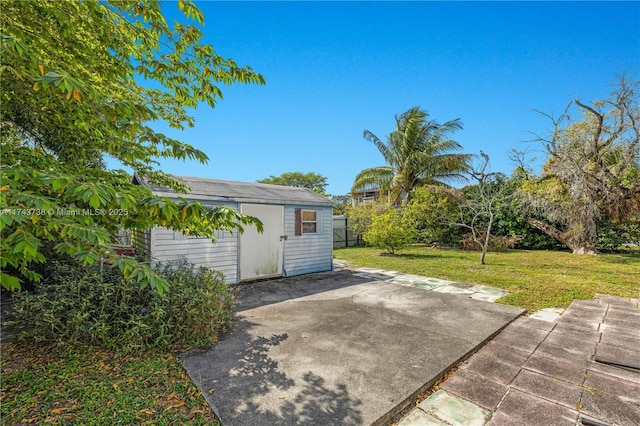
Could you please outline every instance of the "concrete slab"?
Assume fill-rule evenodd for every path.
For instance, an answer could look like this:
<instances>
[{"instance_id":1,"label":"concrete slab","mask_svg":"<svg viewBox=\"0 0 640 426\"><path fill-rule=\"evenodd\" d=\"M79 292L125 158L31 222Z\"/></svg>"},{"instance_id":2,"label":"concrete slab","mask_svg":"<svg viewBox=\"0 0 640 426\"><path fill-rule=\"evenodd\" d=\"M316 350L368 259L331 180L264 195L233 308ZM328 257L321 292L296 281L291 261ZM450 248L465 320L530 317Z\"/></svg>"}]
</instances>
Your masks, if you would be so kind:
<instances>
[{"instance_id":1,"label":"concrete slab","mask_svg":"<svg viewBox=\"0 0 640 426\"><path fill-rule=\"evenodd\" d=\"M625 380L640 385L640 373L634 371L612 366L610 365L595 362L591 364L589 372L596 372L609 375L616 378L621 380Z\"/></svg>"},{"instance_id":2,"label":"concrete slab","mask_svg":"<svg viewBox=\"0 0 640 426\"><path fill-rule=\"evenodd\" d=\"M575 426L578 418L578 412L563 406L524 392L515 389L511 389L494 415L489 425L560 425Z\"/></svg>"},{"instance_id":3,"label":"concrete slab","mask_svg":"<svg viewBox=\"0 0 640 426\"><path fill-rule=\"evenodd\" d=\"M636 321L640 321L640 309L617 309L614 307L607 312L607 318L628 319L633 319Z\"/></svg>"},{"instance_id":4,"label":"concrete slab","mask_svg":"<svg viewBox=\"0 0 640 426\"><path fill-rule=\"evenodd\" d=\"M491 417L491 411L483 409L472 403L460 398L453 396L442 390L439 390L420 403L417 407L436 418L443 421L447 424L454 425L477 426L484 426Z\"/></svg>"},{"instance_id":5,"label":"concrete slab","mask_svg":"<svg viewBox=\"0 0 640 426\"><path fill-rule=\"evenodd\" d=\"M398 423L397 426L450 426L423 411L419 409L415 409Z\"/></svg>"},{"instance_id":6,"label":"concrete slab","mask_svg":"<svg viewBox=\"0 0 640 426\"><path fill-rule=\"evenodd\" d=\"M475 373L493 381L506 385L510 384L513 379L519 372L521 367L516 365L506 363L499 359L492 357L477 354L469 360L469 362L461 366L460 370L467 370Z\"/></svg>"},{"instance_id":7,"label":"concrete slab","mask_svg":"<svg viewBox=\"0 0 640 426\"><path fill-rule=\"evenodd\" d=\"M555 328L547 337L541 346L553 345L562 349L571 358L581 358L591 359L595 351L598 342L572 337L572 334L560 331L555 333Z\"/></svg>"},{"instance_id":8,"label":"concrete slab","mask_svg":"<svg viewBox=\"0 0 640 426\"><path fill-rule=\"evenodd\" d=\"M590 330L598 331L600 325L600 321L594 320L583 320L582 318L576 317L567 316L563 315L559 317L556 321L557 323L562 324L572 325L576 327L581 327Z\"/></svg>"},{"instance_id":9,"label":"concrete slab","mask_svg":"<svg viewBox=\"0 0 640 426\"><path fill-rule=\"evenodd\" d=\"M595 372L590 372L585 382L585 390L582 400L582 411L591 416L602 419L606 419L607 423L619 425L640 425L640 385L639 385L604 374Z\"/></svg>"},{"instance_id":10,"label":"concrete slab","mask_svg":"<svg viewBox=\"0 0 640 426\"><path fill-rule=\"evenodd\" d=\"M596 343L600 341L602 336L602 332L590 330L580 327L576 327L572 325L564 324L557 324L552 332L553 336L560 334L564 336L568 336L582 340Z\"/></svg>"},{"instance_id":11,"label":"concrete slab","mask_svg":"<svg viewBox=\"0 0 640 426\"><path fill-rule=\"evenodd\" d=\"M483 293L477 292L479 293L474 293L470 295L470 298L490 303L495 303L496 301L504 296L492 294Z\"/></svg>"},{"instance_id":12,"label":"concrete slab","mask_svg":"<svg viewBox=\"0 0 640 426\"><path fill-rule=\"evenodd\" d=\"M553 330L556 326L556 324L552 322L542 321L528 317L520 317L511 324L516 325L541 330L547 332Z\"/></svg>"},{"instance_id":13,"label":"concrete slab","mask_svg":"<svg viewBox=\"0 0 640 426\"><path fill-rule=\"evenodd\" d=\"M492 340L477 352L477 357L491 357L513 366L522 366L530 356L531 352L507 345L499 343L494 340Z\"/></svg>"},{"instance_id":14,"label":"concrete slab","mask_svg":"<svg viewBox=\"0 0 640 426\"><path fill-rule=\"evenodd\" d=\"M640 299L636 298L630 298L615 296L596 294L594 298L595 299L604 304L608 304L612 306L617 306L638 309L640 309Z\"/></svg>"},{"instance_id":15,"label":"concrete slab","mask_svg":"<svg viewBox=\"0 0 640 426\"><path fill-rule=\"evenodd\" d=\"M550 322L554 322L563 312L564 310L560 308L545 308L535 312L528 318L539 320Z\"/></svg>"},{"instance_id":16,"label":"concrete slab","mask_svg":"<svg viewBox=\"0 0 640 426\"><path fill-rule=\"evenodd\" d=\"M551 358L534 353L527 361L524 365L526 369L576 385L580 385L584 382L585 374L589 366L589 362L581 359L561 358Z\"/></svg>"},{"instance_id":17,"label":"concrete slab","mask_svg":"<svg viewBox=\"0 0 640 426\"><path fill-rule=\"evenodd\" d=\"M489 379L466 369L463 369L458 371L441 386L442 389L453 395L459 396L484 408L489 410L494 411L509 390L508 386Z\"/></svg>"},{"instance_id":18,"label":"concrete slab","mask_svg":"<svg viewBox=\"0 0 640 426\"><path fill-rule=\"evenodd\" d=\"M512 387L541 398L555 402L571 409L575 409L580 401L583 390L581 386L571 384L548 375L540 374L523 368L512 383Z\"/></svg>"},{"instance_id":19,"label":"concrete slab","mask_svg":"<svg viewBox=\"0 0 640 426\"><path fill-rule=\"evenodd\" d=\"M384 270L376 268L366 267L360 267L355 270L358 272L377 273L383 273L384 271Z\"/></svg>"},{"instance_id":20,"label":"concrete slab","mask_svg":"<svg viewBox=\"0 0 640 426\"><path fill-rule=\"evenodd\" d=\"M534 329L524 326L516 326L516 324L512 324L512 326L506 329L492 341L499 343L518 348L526 351L533 352L544 339L548 335L548 331Z\"/></svg>"},{"instance_id":21,"label":"concrete slab","mask_svg":"<svg viewBox=\"0 0 640 426\"><path fill-rule=\"evenodd\" d=\"M574 303L563 313L563 317L576 317L585 320L594 320L600 322L604 319L605 314L607 313L607 309L606 305L595 306L591 305L585 305L578 303Z\"/></svg>"},{"instance_id":22,"label":"concrete slab","mask_svg":"<svg viewBox=\"0 0 640 426\"><path fill-rule=\"evenodd\" d=\"M567 338L568 342L564 342L561 338L554 337L552 341L541 343L535 353L560 360L566 360L571 362L578 361L587 361L593 358L593 357L597 343L593 342L584 341L584 345L575 342L575 339ZM571 346L572 343L576 346Z\"/></svg>"},{"instance_id":23,"label":"concrete slab","mask_svg":"<svg viewBox=\"0 0 640 426\"><path fill-rule=\"evenodd\" d=\"M615 346L632 351L638 352L640 349L640 338L634 338L619 334L614 332L612 333L602 333L601 343L605 345L610 345Z\"/></svg>"},{"instance_id":24,"label":"concrete slab","mask_svg":"<svg viewBox=\"0 0 640 426\"><path fill-rule=\"evenodd\" d=\"M493 287L482 285L475 285L470 288L473 291L490 295L497 296L498 298L506 296L509 293L505 290Z\"/></svg>"},{"instance_id":25,"label":"concrete slab","mask_svg":"<svg viewBox=\"0 0 640 426\"><path fill-rule=\"evenodd\" d=\"M632 350L619 347L603 343L597 346L596 355L599 358L618 363L634 366L640 366L640 351L637 347Z\"/></svg>"},{"instance_id":26,"label":"concrete slab","mask_svg":"<svg viewBox=\"0 0 640 426\"><path fill-rule=\"evenodd\" d=\"M431 284L416 282L406 282L401 280L393 279L388 282L390 282L396 284L408 286L418 288L422 290L426 290L428 291L432 290L437 287Z\"/></svg>"},{"instance_id":27,"label":"concrete slab","mask_svg":"<svg viewBox=\"0 0 640 426\"><path fill-rule=\"evenodd\" d=\"M640 373L633 369L624 369L596 361L596 357L626 364L640 365L640 330L637 326L638 314L637 301L616 297L600 296L590 301L575 300L558 321L547 322L521 316L507 326L500 334L476 353L442 384L440 388L494 413L487 425L495 426L530 425L569 425L582 424L581 418L603 425L640 426Z\"/></svg>"},{"instance_id":28,"label":"concrete slab","mask_svg":"<svg viewBox=\"0 0 640 426\"><path fill-rule=\"evenodd\" d=\"M600 326L599 330L604 333L608 333L611 332L619 334L619 335L633 338L640 339L640 329L632 329L621 326L612 325L603 323Z\"/></svg>"},{"instance_id":29,"label":"concrete slab","mask_svg":"<svg viewBox=\"0 0 640 426\"><path fill-rule=\"evenodd\" d=\"M239 308L232 331L221 338L220 343L205 351L192 351L181 356L181 362L225 425L370 424L383 421L412 402L415 395L512 320L524 312L520 309L482 302L454 295L432 292L385 282L370 282L346 272L335 272L260 283L241 288L238 297Z\"/></svg>"},{"instance_id":30,"label":"concrete slab","mask_svg":"<svg viewBox=\"0 0 640 426\"><path fill-rule=\"evenodd\" d=\"M434 287L437 287L454 284L452 281L443 280L435 278L428 278L423 276L408 274L397 274L394 279L408 283L416 283L416 282L430 285Z\"/></svg>"},{"instance_id":31,"label":"concrete slab","mask_svg":"<svg viewBox=\"0 0 640 426\"><path fill-rule=\"evenodd\" d=\"M474 294L474 291L467 289L457 287L453 285L444 285L446 286L442 286L434 288L433 291L443 293L453 294L466 295L470 296L470 295Z\"/></svg>"}]
</instances>

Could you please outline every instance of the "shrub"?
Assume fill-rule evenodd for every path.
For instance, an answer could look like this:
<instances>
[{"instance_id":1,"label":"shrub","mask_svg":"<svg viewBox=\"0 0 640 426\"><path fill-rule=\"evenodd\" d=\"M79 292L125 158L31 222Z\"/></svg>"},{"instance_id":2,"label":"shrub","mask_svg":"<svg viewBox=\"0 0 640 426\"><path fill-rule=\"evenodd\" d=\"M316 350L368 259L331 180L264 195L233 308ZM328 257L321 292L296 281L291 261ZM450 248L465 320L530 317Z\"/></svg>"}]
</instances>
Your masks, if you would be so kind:
<instances>
[{"instance_id":1,"label":"shrub","mask_svg":"<svg viewBox=\"0 0 640 426\"><path fill-rule=\"evenodd\" d=\"M396 210L390 210L389 212L372 218L372 222L367 231L364 233L363 238L367 243L375 247L386 249L388 253L393 254L408 244L412 242L415 232L413 228L405 224L400 213Z\"/></svg>"},{"instance_id":2,"label":"shrub","mask_svg":"<svg viewBox=\"0 0 640 426\"><path fill-rule=\"evenodd\" d=\"M435 186L425 186L414 189L410 203L403 204L403 217L407 224L415 229L416 242L428 244L435 243L439 245L450 246L456 245L460 238L460 228L452 225L458 213L461 201L459 195L454 189Z\"/></svg>"},{"instance_id":3,"label":"shrub","mask_svg":"<svg viewBox=\"0 0 640 426\"><path fill-rule=\"evenodd\" d=\"M392 210L392 207L384 200L379 199L372 202L361 202L346 209L345 215L348 217L348 225L349 231L356 235L363 235L368 230L372 223L374 217L384 214Z\"/></svg>"},{"instance_id":4,"label":"shrub","mask_svg":"<svg viewBox=\"0 0 640 426\"><path fill-rule=\"evenodd\" d=\"M173 266L166 265L155 268L170 282L170 289L162 295L129 281L125 281L117 268L107 265L102 270L98 267L80 268L74 264L56 263L50 266L55 272L50 275L50 282L39 286L34 292L21 294L12 315L11 321L22 328L21 338L38 342L77 343L87 343L128 352L154 348L162 349L214 343L218 333L230 324L232 318L233 298L228 285L224 283L220 273L203 268L197 268L184 260Z\"/></svg>"},{"instance_id":5,"label":"shrub","mask_svg":"<svg viewBox=\"0 0 640 426\"><path fill-rule=\"evenodd\" d=\"M598 223L598 231L597 248L602 251L609 252L620 251L625 245L640 245L640 214L624 222L616 222L609 220L603 220Z\"/></svg>"}]
</instances>

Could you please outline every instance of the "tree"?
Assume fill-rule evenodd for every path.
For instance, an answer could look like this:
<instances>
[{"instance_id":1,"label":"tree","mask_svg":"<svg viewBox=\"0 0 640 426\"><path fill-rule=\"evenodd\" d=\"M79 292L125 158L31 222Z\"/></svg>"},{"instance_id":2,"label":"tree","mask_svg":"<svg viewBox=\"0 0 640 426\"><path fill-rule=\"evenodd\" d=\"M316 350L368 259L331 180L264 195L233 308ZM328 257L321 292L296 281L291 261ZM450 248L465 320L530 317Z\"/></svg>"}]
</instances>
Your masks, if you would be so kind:
<instances>
[{"instance_id":1,"label":"tree","mask_svg":"<svg viewBox=\"0 0 640 426\"><path fill-rule=\"evenodd\" d=\"M355 235L362 235L368 230L372 223L374 217L382 215L389 212L392 208L385 200L377 200L370 202L364 202L356 204L346 209L345 213L347 217L349 230Z\"/></svg>"},{"instance_id":2,"label":"tree","mask_svg":"<svg viewBox=\"0 0 640 426\"><path fill-rule=\"evenodd\" d=\"M543 114L552 121L554 128L549 137L537 137L544 145L549 156L540 179L529 179L522 187L530 213L528 220L529 224L554 238L571 249L576 254L597 254L598 220L603 219L624 220L640 210L640 108L638 104L639 83L623 76L608 100L594 102L590 107L577 99L570 103L560 117L556 118L548 114ZM577 120L571 115L575 106L582 116Z\"/></svg>"},{"instance_id":3,"label":"tree","mask_svg":"<svg viewBox=\"0 0 640 426\"><path fill-rule=\"evenodd\" d=\"M327 195L324 190L328 184L327 182L327 178L317 173L288 172L277 176L272 175L267 178L256 181L260 183L272 184L276 185L297 187L309 189L321 195Z\"/></svg>"},{"instance_id":4,"label":"tree","mask_svg":"<svg viewBox=\"0 0 640 426\"><path fill-rule=\"evenodd\" d=\"M401 249L411 242L414 237L414 230L404 222L401 212L396 209L391 209L385 213L372 217L372 222L368 229L363 235L363 239L369 244L375 247L386 249L389 254L394 255L396 251Z\"/></svg>"},{"instance_id":5,"label":"tree","mask_svg":"<svg viewBox=\"0 0 640 426\"><path fill-rule=\"evenodd\" d=\"M451 224L456 220L462 198L461 191L441 186L430 185L414 189L412 200L403 206L403 216L407 224L415 229L417 242L429 244L434 243L445 245L458 244L460 237L458 228Z\"/></svg>"},{"instance_id":6,"label":"tree","mask_svg":"<svg viewBox=\"0 0 640 426\"><path fill-rule=\"evenodd\" d=\"M408 202L415 187L431 184L441 184L443 180L461 177L467 166L468 155L450 153L461 149L461 145L447 137L448 135L462 128L460 120L456 119L440 124L433 120L428 120L428 113L415 107L395 117L396 129L388 135L386 143L366 129L363 134L365 140L373 143L383 156L386 165L363 170L356 176L352 189L352 197L355 192L372 185L380 188L381 193L391 191L391 200L396 203L404 196Z\"/></svg>"},{"instance_id":7,"label":"tree","mask_svg":"<svg viewBox=\"0 0 640 426\"><path fill-rule=\"evenodd\" d=\"M2 1L0 20L1 93L0 126L2 141L0 186L1 282L5 288L19 289L19 277L38 282L42 275L33 269L34 264L47 262L42 247L52 243L57 255L72 256L87 264L108 260L119 266L125 277L163 292L168 283L146 266L129 257L120 257L108 246L118 228L145 230L157 225L164 226L192 235L214 238L214 229L241 230L244 225L260 226L260 222L222 207L208 209L196 202L154 197L147 188L131 184L131 176L120 170L104 170L103 156L111 156L153 182L183 192L188 188L157 169L159 158L171 158L207 161L206 153L153 130L148 123L161 120L178 129L195 125L187 110L204 102L213 108L222 95L220 85L239 83L265 84L262 75L217 54L212 46L201 42L204 17L191 0L179 0L177 4L188 23L176 22L170 27L162 13L162 3L150 0L132 2L106 1Z\"/></svg>"},{"instance_id":8,"label":"tree","mask_svg":"<svg viewBox=\"0 0 640 426\"><path fill-rule=\"evenodd\" d=\"M334 195L330 197L334 204L333 207L333 215L342 215L346 214L347 209L351 206L352 202L350 195Z\"/></svg>"},{"instance_id":9,"label":"tree","mask_svg":"<svg viewBox=\"0 0 640 426\"><path fill-rule=\"evenodd\" d=\"M476 184L468 188L465 195L466 200L462 203L461 208L460 220L455 225L468 229L472 239L481 249L480 264L484 265L486 256L490 243L497 211L504 200L506 188L504 174L487 171L489 164L489 156L480 150L482 162L469 170L470 177L475 180Z\"/></svg>"}]
</instances>

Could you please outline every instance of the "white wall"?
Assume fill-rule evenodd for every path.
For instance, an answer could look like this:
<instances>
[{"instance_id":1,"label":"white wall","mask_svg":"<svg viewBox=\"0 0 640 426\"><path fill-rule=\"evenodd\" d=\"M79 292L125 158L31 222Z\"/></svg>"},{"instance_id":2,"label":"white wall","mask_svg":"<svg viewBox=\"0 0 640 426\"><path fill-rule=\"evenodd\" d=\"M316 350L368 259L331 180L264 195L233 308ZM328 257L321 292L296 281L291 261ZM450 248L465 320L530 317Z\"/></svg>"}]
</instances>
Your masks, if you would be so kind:
<instances>
[{"instance_id":1,"label":"white wall","mask_svg":"<svg viewBox=\"0 0 640 426\"><path fill-rule=\"evenodd\" d=\"M236 234L218 232L215 244L208 238L186 237L183 234L159 227L152 230L153 249L151 254L153 259L161 262L174 261L184 256L190 262L198 266L202 266L222 272L227 282L233 283L237 282L237 255L238 239Z\"/></svg>"},{"instance_id":2,"label":"white wall","mask_svg":"<svg viewBox=\"0 0 640 426\"><path fill-rule=\"evenodd\" d=\"M333 229L332 208L328 206L318 206L312 207L301 205L285 205L284 210L284 233L287 237L284 253L284 276L291 276L330 270L332 269L332 259ZM186 237L180 233L169 230L165 228L158 227L151 230L147 242L151 248L151 256L153 260L165 262L178 260L183 256L196 265L203 266L220 271L224 274L227 283L238 283L238 258L239 239L237 233L217 232L217 239L214 245L209 239L204 238ZM316 210L318 214L317 233L295 236L295 208L307 210ZM237 211L238 206L234 203L226 205ZM142 241L137 238L137 246L142 246Z\"/></svg>"}]
</instances>

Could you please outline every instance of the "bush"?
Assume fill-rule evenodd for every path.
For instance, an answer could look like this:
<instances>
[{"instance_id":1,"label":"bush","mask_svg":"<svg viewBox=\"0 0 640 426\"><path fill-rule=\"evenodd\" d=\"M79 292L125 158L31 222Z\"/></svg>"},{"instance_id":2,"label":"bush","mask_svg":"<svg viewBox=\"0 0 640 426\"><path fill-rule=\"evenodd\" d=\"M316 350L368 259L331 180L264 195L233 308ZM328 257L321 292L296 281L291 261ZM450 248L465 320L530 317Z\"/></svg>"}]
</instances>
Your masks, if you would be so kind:
<instances>
[{"instance_id":1,"label":"bush","mask_svg":"<svg viewBox=\"0 0 640 426\"><path fill-rule=\"evenodd\" d=\"M453 246L457 244L460 238L460 228L452 225L458 213L461 201L456 190L444 187L432 186L414 188L411 201L403 206L403 217L407 224L416 230L416 243L435 244L442 246Z\"/></svg>"},{"instance_id":2,"label":"bush","mask_svg":"<svg viewBox=\"0 0 640 426\"><path fill-rule=\"evenodd\" d=\"M395 254L395 251L399 250L408 244L412 242L415 232L413 228L405 224L400 213L396 210L392 210L384 214L372 217L372 222L368 230L364 233L363 238L367 243L375 247L386 249L390 254Z\"/></svg>"},{"instance_id":3,"label":"bush","mask_svg":"<svg viewBox=\"0 0 640 426\"><path fill-rule=\"evenodd\" d=\"M220 273L203 268L198 268L184 261L172 266L167 265L156 268L170 283L170 289L162 295L130 281L125 281L119 269L111 266L88 268L80 268L77 264L57 263L50 265L53 270L48 283L39 286L34 292L21 294L12 315L11 321L22 328L21 338L38 342L77 343L87 343L128 352L157 348L161 349L210 344L216 340L217 334L230 324L232 318L233 298L228 285L224 283Z\"/></svg>"},{"instance_id":4,"label":"bush","mask_svg":"<svg viewBox=\"0 0 640 426\"><path fill-rule=\"evenodd\" d=\"M603 220L598 223L598 231L597 248L602 251L609 252L620 251L625 245L640 245L640 214L625 222L614 222L610 220Z\"/></svg>"},{"instance_id":5,"label":"bush","mask_svg":"<svg viewBox=\"0 0 640 426\"><path fill-rule=\"evenodd\" d=\"M372 202L361 202L346 209L345 215L347 216L348 222L348 230L354 235L362 235L368 230L372 223L374 217L387 213L393 208L384 200L379 199Z\"/></svg>"}]
</instances>

